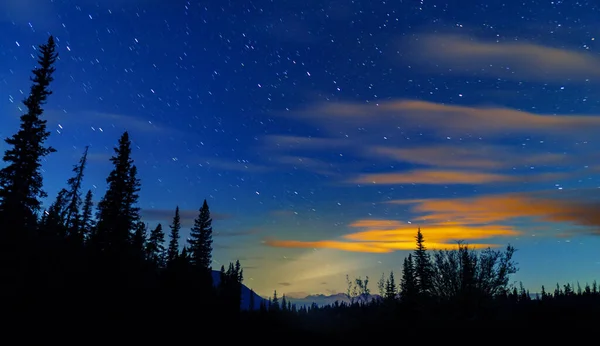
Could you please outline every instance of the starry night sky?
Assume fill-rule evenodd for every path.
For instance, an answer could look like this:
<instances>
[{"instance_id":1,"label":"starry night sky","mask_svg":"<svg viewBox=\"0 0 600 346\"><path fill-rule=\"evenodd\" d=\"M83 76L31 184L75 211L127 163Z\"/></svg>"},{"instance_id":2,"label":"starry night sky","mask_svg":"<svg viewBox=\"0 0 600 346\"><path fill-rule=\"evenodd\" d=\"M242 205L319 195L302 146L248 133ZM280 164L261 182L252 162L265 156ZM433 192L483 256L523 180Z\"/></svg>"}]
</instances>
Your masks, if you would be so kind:
<instances>
[{"instance_id":1,"label":"starry night sky","mask_svg":"<svg viewBox=\"0 0 600 346\"><path fill-rule=\"evenodd\" d=\"M245 283L264 296L275 290L293 296L320 293L345 292L345 276L369 276L374 283L383 272L398 271L419 225L432 248L449 247L460 238L477 247L515 245L521 270L515 277L533 292L559 283L592 281L600 264L600 204L598 200L600 105L599 8L591 2L535 1L506 2L442 1L320 1L46 0L0 0L0 135L7 138L17 130L37 46L54 34L60 57L45 115L52 133L49 143L59 150L44 162L45 187L51 198L62 188L87 144L91 146L85 187L93 190L97 201L103 194L113 148L123 130L129 130L143 188L141 194L142 216L151 226L170 223L175 206L179 205L187 228L206 197L214 217L214 268L239 258L245 268Z\"/></svg>"}]
</instances>

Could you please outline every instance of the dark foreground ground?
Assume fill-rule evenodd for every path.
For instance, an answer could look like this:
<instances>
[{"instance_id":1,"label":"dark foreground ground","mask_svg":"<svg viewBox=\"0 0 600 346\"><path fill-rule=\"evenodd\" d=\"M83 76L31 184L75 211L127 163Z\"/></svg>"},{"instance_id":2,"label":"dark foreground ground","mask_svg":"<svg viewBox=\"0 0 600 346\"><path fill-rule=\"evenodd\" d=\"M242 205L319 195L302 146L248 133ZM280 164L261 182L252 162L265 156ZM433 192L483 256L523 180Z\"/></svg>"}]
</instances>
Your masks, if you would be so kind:
<instances>
[{"instance_id":1,"label":"dark foreground ground","mask_svg":"<svg viewBox=\"0 0 600 346\"><path fill-rule=\"evenodd\" d=\"M366 307L316 311L301 315L289 312L253 312L227 313L215 306L187 304L184 296L159 296L143 291L123 293L119 297L113 292L92 292L76 295L77 299L68 298L63 292L28 292L6 296L2 309L2 332L11 342L5 345L47 342L52 340L83 345L108 344L156 344L173 345L178 343L221 345L242 342L273 344L318 343L341 343L370 345L381 342L401 344L419 339L428 344L435 342L458 343L518 343L541 342L553 344L566 335L571 340L596 334L600 320L600 309L592 304L586 307L565 305L548 307L536 303L503 311L464 317L452 311L425 314L421 311L406 311L399 308ZM127 294L139 297L128 299Z\"/></svg>"}]
</instances>

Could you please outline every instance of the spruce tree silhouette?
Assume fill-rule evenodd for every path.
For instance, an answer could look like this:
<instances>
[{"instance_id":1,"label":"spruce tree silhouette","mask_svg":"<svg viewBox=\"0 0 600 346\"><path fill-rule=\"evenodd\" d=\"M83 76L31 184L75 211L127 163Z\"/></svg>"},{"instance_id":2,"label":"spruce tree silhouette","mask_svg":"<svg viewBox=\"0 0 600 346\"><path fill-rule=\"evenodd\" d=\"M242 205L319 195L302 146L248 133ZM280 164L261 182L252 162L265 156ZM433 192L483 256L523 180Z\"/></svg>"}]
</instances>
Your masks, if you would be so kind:
<instances>
[{"instance_id":1,"label":"spruce tree silhouette","mask_svg":"<svg viewBox=\"0 0 600 346\"><path fill-rule=\"evenodd\" d=\"M5 140L9 147L4 154L3 160L7 165L0 170L0 233L5 243L9 241L12 246L17 246L28 235L24 232L32 232L36 230L41 203L40 199L47 196L43 188L43 178L40 170L42 158L55 151L52 147L45 147L44 144L51 132L47 131L46 119L42 119L43 111L43 106L52 93L49 89L55 70L54 65L58 57L54 38L49 36L47 43L39 46L38 66L33 71L32 85L29 95L23 102L27 110L20 118L20 128L16 134Z\"/></svg>"},{"instance_id":2,"label":"spruce tree silhouette","mask_svg":"<svg viewBox=\"0 0 600 346\"><path fill-rule=\"evenodd\" d=\"M209 207L205 199L196 219L195 220L188 239L188 249L190 256L190 262L191 266L197 274L194 277L195 284L201 293L208 295L213 293L212 270L211 266L212 260L212 219L210 213Z\"/></svg>"},{"instance_id":3,"label":"spruce tree silhouette","mask_svg":"<svg viewBox=\"0 0 600 346\"><path fill-rule=\"evenodd\" d=\"M67 230L67 237L73 242L77 244L82 244L84 239L84 235L82 230L80 209L82 204L81 189L83 181L89 147L87 145L84 152L77 165L74 166L73 171L75 175L67 180L67 195L68 203L65 218L65 226Z\"/></svg>"},{"instance_id":4,"label":"spruce tree silhouette","mask_svg":"<svg viewBox=\"0 0 600 346\"><path fill-rule=\"evenodd\" d=\"M393 271L391 271L389 276L385 283L385 299L388 301L392 301L396 299L397 295L397 288Z\"/></svg>"},{"instance_id":5,"label":"spruce tree silhouette","mask_svg":"<svg viewBox=\"0 0 600 346\"><path fill-rule=\"evenodd\" d=\"M88 240L92 237L93 232L95 229L95 220L91 217L93 217L93 210L94 206L93 199L93 192L90 190L88 190L84 199L79 224L81 235L80 235L86 245Z\"/></svg>"},{"instance_id":6,"label":"spruce tree silhouette","mask_svg":"<svg viewBox=\"0 0 600 346\"><path fill-rule=\"evenodd\" d=\"M432 273L431 258L425 246L425 240L420 228L419 227L416 237L416 248L414 251L414 270L417 286L419 296L424 298L429 295L431 288Z\"/></svg>"},{"instance_id":7,"label":"spruce tree silhouette","mask_svg":"<svg viewBox=\"0 0 600 346\"><path fill-rule=\"evenodd\" d=\"M169 226L171 230L170 233L170 239L167 252L167 266L173 265L177 259L179 255L179 242L181 226L179 207L177 205L175 212L172 222Z\"/></svg>"},{"instance_id":8,"label":"spruce tree silhouette","mask_svg":"<svg viewBox=\"0 0 600 346\"><path fill-rule=\"evenodd\" d=\"M146 248L147 257L151 264L158 268L162 268L165 263L165 246L164 248L165 235L162 229L162 224L159 223L151 232L149 236Z\"/></svg>"},{"instance_id":9,"label":"spruce tree silhouette","mask_svg":"<svg viewBox=\"0 0 600 346\"><path fill-rule=\"evenodd\" d=\"M120 138L117 146L114 150L116 154L110 159L114 167L106 180L108 187L104 196L98 204L97 223L94 236L90 241L95 253L94 254L107 271L107 275L115 274L115 279L121 279L128 278L128 266L134 263L138 253L133 245L134 237L140 218L137 205L140 182L137 176L137 170L131 157L131 143L128 132L124 132Z\"/></svg>"},{"instance_id":10,"label":"spruce tree silhouette","mask_svg":"<svg viewBox=\"0 0 600 346\"><path fill-rule=\"evenodd\" d=\"M404 260L402 268L402 276L400 286L400 294L402 301L408 303L412 303L416 297L418 293L418 289L415 272L414 263L412 255L413 254L409 254Z\"/></svg>"},{"instance_id":11,"label":"spruce tree silhouette","mask_svg":"<svg viewBox=\"0 0 600 346\"><path fill-rule=\"evenodd\" d=\"M211 271L212 253L212 219L210 213L209 207L205 199L201 208L200 208L198 217L194 220L194 225L191 229L190 235L188 240L189 246L189 250L191 254L192 264L207 272Z\"/></svg>"}]
</instances>

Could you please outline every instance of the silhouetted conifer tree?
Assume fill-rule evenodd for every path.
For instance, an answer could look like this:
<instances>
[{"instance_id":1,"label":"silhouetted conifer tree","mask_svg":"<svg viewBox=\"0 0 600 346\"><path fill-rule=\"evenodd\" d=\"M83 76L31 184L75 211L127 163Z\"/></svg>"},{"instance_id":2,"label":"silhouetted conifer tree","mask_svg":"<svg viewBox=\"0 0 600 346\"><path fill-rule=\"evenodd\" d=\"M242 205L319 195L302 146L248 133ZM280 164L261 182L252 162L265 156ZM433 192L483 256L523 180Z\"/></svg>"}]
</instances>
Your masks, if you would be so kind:
<instances>
[{"instance_id":1,"label":"silhouetted conifer tree","mask_svg":"<svg viewBox=\"0 0 600 346\"><path fill-rule=\"evenodd\" d=\"M419 295L427 296L430 292L431 286L432 266L430 257L425 246L425 240L421 231L419 227L416 238L416 248L414 252L414 271Z\"/></svg>"},{"instance_id":2,"label":"silhouetted conifer tree","mask_svg":"<svg viewBox=\"0 0 600 346\"><path fill-rule=\"evenodd\" d=\"M164 245L165 235L162 229L162 225L159 223L151 232L147 242L146 251L148 259L156 266L160 267L164 266L165 256L165 249Z\"/></svg>"},{"instance_id":3,"label":"silhouetted conifer tree","mask_svg":"<svg viewBox=\"0 0 600 346\"><path fill-rule=\"evenodd\" d=\"M240 263L239 260L236 260L235 265L236 280L240 283L243 281L243 268L242 268Z\"/></svg>"},{"instance_id":4,"label":"silhouetted conifer tree","mask_svg":"<svg viewBox=\"0 0 600 346\"><path fill-rule=\"evenodd\" d=\"M269 309L270 311L274 311L275 312L280 310L279 299L277 295L277 291L275 289L273 295L271 302L270 300Z\"/></svg>"},{"instance_id":5,"label":"silhouetted conifer tree","mask_svg":"<svg viewBox=\"0 0 600 346\"><path fill-rule=\"evenodd\" d=\"M184 246L179 257L177 258L181 260L181 263L186 264L186 265L190 263L190 259L191 259L187 246Z\"/></svg>"},{"instance_id":6,"label":"silhouetted conifer tree","mask_svg":"<svg viewBox=\"0 0 600 346\"><path fill-rule=\"evenodd\" d=\"M179 207L177 206L175 210L175 214L173 218L172 224L169 226L171 231L170 232L170 239L167 252L167 265L173 264L178 257L179 253L179 245L180 231L181 227L180 218Z\"/></svg>"},{"instance_id":7,"label":"silhouetted conifer tree","mask_svg":"<svg viewBox=\"0 0 600 346\"><path fill-rule=\"evenodd\" d=\"M418 293L418 289L417 282L412 254L409 254L404 260L403 264L402 273L402 277L400 286L402 291L400 292L402 301L407 302L412 301Z\"/></svg>"},{"instance_id":8,"label":"silhouetted conifer tree","mask_svg":"<svg viewBox=\"0 0 600 346\"><path fill-rule=\"evenodd\" d=\"M542 285L541 288L541 299L544 301L548 300L549 297L548 294L545 289L544 285Z\"/></svg>"},{"instance_id":9,"label":"silhouetted conifer tree","mask_svg":"<svg viewBox=\"0 0 600 346\"><path fill-rule=\"evenodd\" d=\"M564 295L567 296L572 296L574 293L572 286L571 287L570 283L566 283L568 284L564 285Z\"/></svg>"},{"instance_id":10,"label":"silhouetted conifer tree","mask_svg":"<svg viewBox=\"0 0 600 346\"><path fill-rule=\"evenodd\" d=\"M385 285L385 299L388 300L392 300L396 299L397 293L397 287L396 285L394 276L393 271L391 271L389 277L386 282Z\"/></svg>"},{"instance_id":11,"label":"silhouetted conifer tree","mask_svg":"<svg viewBox=\"0 0 600 346\"><path fill-rule=\"evenodd\" d=\"M235 264L230 263L226 272L224 266L221 266L220 275L220 281L218 287L218 291L221 301L227 308L230 313L236 313L240 311L242 294L243 270L238 260Z\"/></svg>"},{"instance_id":12,"label":"silhouetted conifer tree","mask_svg":"<svg viewBox=\"0 0 600 346\"><path fill-rule=\"evenodd\" d=\"M67 229L67 236L74 241L78 243L83 243L84 236L80 222L81 221L80 208L82 203L81 192L81 187L82 185L89 147L87 146L78 164L74 166L73 171L76 174L67 181L67 196L66 196L68 203L66 210L65 221L65 226Z\"/></svg>"},{"instance_id":13,"label":"silhouetted conifer tree","mask_svg":"<svg viewBox=\"0 0 600 346\"><path fill-rule=\"evenodd\" d=\"M44 230L47 235L54 236L59 238L64 239L66 235L66 230L65 221L66 209L68 205L68 198L67 200L68 192L66 189L61 189L57 195L56 199L50 206L45 214L46 214L41 224Z\"/></svg>"},{"instance_id":14,"label":"silhouetted conifer tree","mask_svg":"<svg viewBox=\"0 0 600 346\"><path fill-rule=\"evenodd\" d=\"M377 283L377 285L380 297L383 298L385 297L386 287L386 285L387 281L385 277L385 273L382 273L382 274L380 278Z\"/></svg>"},{"instance_id":15,"label":"silhouetted conifer tree","mask_svg":"<svg viewBox=\"0 0 600 346\"><path fill-rule=\"evenodd\" d=\"M196 266L208 272L211 270L212 254L212 221L208 205L205 199L202 206L200 209L198 217L194 220L194 226L192 227L188 241L191 255L192 263Z\"/></svg>"},{"instance_id":16,"label":"silhouetted conifer tree","mask_svg":"<svg viewBox=\"0 0 600 346\"><path fill-rule=\"evenodd\" d=\"M241 307L242 299L242 285L244 278L243 273L243 269L240 264L239 260L236 260L234 274L235 272L235 292L234 301L236 308L238 312Z\"/></svg>"},{"instance_id":17,"label":"silhouetted conifer tree","mask_svg":"<svg viewBox=\"0 0 600 346\"><path fill-rule=\"evenodd\" d=\"M33 71L32 84L29 95L23 102L27 110L20 118L20 127L17 133L4 140L9 147L5 152L3 158L6 166L0 170L0 229L4 234L4 241L11 241L12 246L18 244L25 245L15 237L24 237L23 231L34 231L37 226L38 214L41 204L40 199L48 196L43 189L43 179L40 171L42 158L55 151L52 147L45 147L44 143L51 133L47 129L46 120L42 119L43 108L48 96L53 93L48 88L53 79L53 74L55 70L54 64L58 56L54 39L51 35L46 44L39 45L38 66Z\"/></svg>"},{"instance_id":18,"label":"silhouetted conifer tree","mask_svg":"<svg viewBox=\"0 0 600 346\"><path fill-rule=\"evenodd\" d=\"M131 144L128 133L124 132L119 141L118 146L114 149L115 155L110 159L114 166L107 179L108 188L104 196L98 205L97 226L93 242L96 248L102 252L118 256L122 256L127 253L131 242L131 234L135 231L139 218L139 209L136 205L140 188L140 183L137 177L137 169L131 157Z\"/></svg>"},{"instance_id":19,"label":"silhouetted conifer tree","mask_svg":"<svg viewBox=\"0 0 600 346\"><path fill-rule=\"evenodd\" d=\"M562 290L561 290L559 285L557 282L556 287L554 293L554 297L557 298L561 297L563 294Z\"/></svg>"},{"instance_id":20,"label":"silhouetted conifer tree","mask_svg":"<svg viewBox=\"0 0 600 346\"><path fill-rule=\"evenodd\" d=\"M220 271L219 276L220 274L220 279L219 284L222 288L224 286L227 279L227 273L226 273L224 265L221 265Z\"/></svg>"},{"instance_id":21,"label":"silhouetted conifer tree","mask_svg":"<svg viewBox=\"0 0 600 346\"><path fill-rule=\"evenodd\" d=\"M145 256L147 244L146 245L148 225L142 221L138 221L134 233L133 231L132 243L135 254L137 256L140 258L144 258Z\"/></svg>"},{"instance_id":22,"label":"silhouetted conifer tree","mask_svg":"<svg viewBox=\"0 0 600 346\"><path fill-rule=\"evenodd\" d=\"M591 296L591 288L587 282L584 289L584 294L589 296L590 294Z\"/></svg>"},{"instance_id":23,"label":"silhouetted conifer tree","mask_svg":"<svg viewBox=\"0 0 600 346\"><path fill-rule=\"evenodd\" d=\"M91 190L88 190L84 199L80 220L79 222L81 235L85 241L89 240L92 236L93 231L95 226L95 222L92 218L93 212L93 194Z\"/></svg>"}]
</instances>

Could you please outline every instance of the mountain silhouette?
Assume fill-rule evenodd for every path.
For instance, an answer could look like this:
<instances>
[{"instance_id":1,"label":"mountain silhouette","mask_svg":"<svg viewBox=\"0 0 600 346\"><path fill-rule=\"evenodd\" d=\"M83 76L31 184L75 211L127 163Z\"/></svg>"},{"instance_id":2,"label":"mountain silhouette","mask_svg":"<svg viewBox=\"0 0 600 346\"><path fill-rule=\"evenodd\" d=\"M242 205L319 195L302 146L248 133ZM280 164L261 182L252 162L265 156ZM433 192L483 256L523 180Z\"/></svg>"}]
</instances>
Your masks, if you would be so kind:
<instances>
[{"instance_id":1,"label":"mountain silhouette","mask_svg":"<svg viewBox=\"0 0 600 346\"><path fill-rule=\"evenodd\" d=\"M319 294L311 295L301 298L286 297L286 299L299 308L303 306L310 307L313 303L319 306L323 306L333 304L336 302L343 303L350 303L350 300L345 293L338 293L330 295ZM246 285L242 284L242 295L241 310L250 310L250 296L254 295L254 303L253 310L258 310L262 301L268 302L268 298L261 297L250 289ZM214 269L212 272L213 285L217 286L220 281L220 272ZM355 298L355 301L369 301L382 298L378 294L374 294L367 297L361 298Z\"/></svg>"},{"instance_id":2,"label":"mountain silhouette","mask_svg":"<svg viewBox=\"0 0 600 346\"><path fill-rule=\"evenodd\" d=\"M261 301L266 300L251 290L246 286L242 283L242 294L241 309L244 310L250 310L248 309L257 310L260 308ZM220 283L220 271L213 270L212 273L213 284L216 286ZM254 297L254 305L252 308L250 307L251 295L255 296Z\"/></svg>"},{"instance_id":3,"label":"mountain silhouette","mask_svg":"<svg viewBox=\"0 0 600 346\"><path fill-rule=\"evenodd\" d=\"M321 294L309 295L303 298L298 298L286 297L286 299L290 301L298 307L307 306L311 306L313 303L319 306L334 304L336 302L343 303L350 303L350 299L348 297L345 293L336 293L338 294L327 295ZM355 301L369 301L382 298L376 294L367 297L355 298Z\"/></svg>"}]
</instances>

